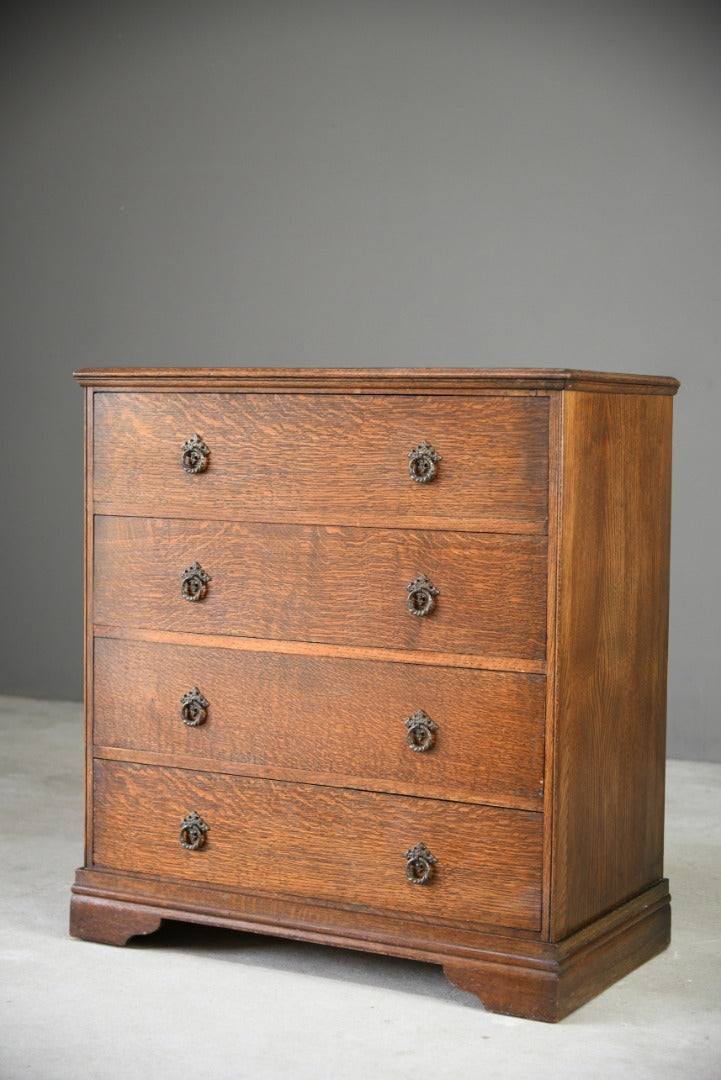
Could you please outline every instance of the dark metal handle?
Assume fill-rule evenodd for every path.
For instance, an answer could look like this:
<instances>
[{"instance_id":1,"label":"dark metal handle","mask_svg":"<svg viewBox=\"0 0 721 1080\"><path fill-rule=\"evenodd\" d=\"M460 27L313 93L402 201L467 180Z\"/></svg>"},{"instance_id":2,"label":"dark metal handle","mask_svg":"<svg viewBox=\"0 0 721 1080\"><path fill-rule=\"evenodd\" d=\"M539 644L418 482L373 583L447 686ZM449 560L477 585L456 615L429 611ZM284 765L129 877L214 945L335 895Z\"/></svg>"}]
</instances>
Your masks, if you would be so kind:
<instances>
[{"instance_id":1,"label":"dark metal handle","mask_svg":"<svg viewBox=\"0 0 721 1080\"><path fill-rule=\"evenodd\" d=\"M415 752L426 752L432 749L434 744L438 727L423 710L419 710L405 721L407 731L406 738L408 746Z\"/></svg>"},{"instance_id":2,"label":"dark metal handle","mask_svg":"<svg viewBox=\"0 0 721 1080\"><path fill-rule=\"evenodd\" d=\"M408 453L409 463L409 474L413 481L420 483L426 483L432 481L436 475L436 465L441 459L441 455L424 439L420 444Z\"/></svg>"},{"instance_id":3,"label":"dark metal handle","mask_svg":"<svg viewBox=\"0 0 721 1080\"><path fill-rule=\"evenodd\" d=\"M416 616L427 616L433 611L439 591L425 575L420 575L412 582L408 584L407 589L408 593L407 606L410 613Z\"/></svg>"},{"instance_id":4,"label":"dark metal handle","mask_svg":"<svg viewBox=\"0 0 721 1080\"><path fill-rule=\"evenodd\" d=\"M199 563L197 561L185 570L182 576L182 594L184 599L193 602L201 600L205 597L207 590L207 585L211 578L203 569Z\"/></svg>"},{"instance_id":5,"label":"dark metal handle","mask_svg":"<svg viewBox=\"0 0 721 1080\"><path fill-rule=\"evenodd\" d=\"M186 693L181 697L180 702L182 706L181 715L183 721L187 726L196 727L202 725L206 719L209 703L205 698L197 687L193 687L190 691Z\"/></svg>"},{"instance_id":6,"label":"dark metal handle","mask_svg":"<svg viewBox=\"0 0 721 1080\"><path fill-rule=\"evenodd\" d=\"M405 852L407 880L411 884L420 885L427 884L433 876L436 859L423 843L419 843Z\"/></svg>"},{"instance_id":7,"label":"dark metal handle","mask_svg":"<svg viewBox=\"0 0 721 1080\"><path fill-rule=\"evenodd\" d=\"M210 450L201 437L196 433L192 437L182 444L182 464L183 468L187 473L196 474L203 472L207 469Z\"/></svg>"},{"instance_id":8,"label":"dark metal handle","mask_svg":"<svg viewBox=\"0 0 721 1080\"><path fill-rule=\"evenodd\" d=\"M183 848L193 851L197 850L203 846L205 842L205 835L208 831L209 827L198 814L197 812L193 811L184 818L180 825L180 842Z\"/></svg>"}]
</instances>

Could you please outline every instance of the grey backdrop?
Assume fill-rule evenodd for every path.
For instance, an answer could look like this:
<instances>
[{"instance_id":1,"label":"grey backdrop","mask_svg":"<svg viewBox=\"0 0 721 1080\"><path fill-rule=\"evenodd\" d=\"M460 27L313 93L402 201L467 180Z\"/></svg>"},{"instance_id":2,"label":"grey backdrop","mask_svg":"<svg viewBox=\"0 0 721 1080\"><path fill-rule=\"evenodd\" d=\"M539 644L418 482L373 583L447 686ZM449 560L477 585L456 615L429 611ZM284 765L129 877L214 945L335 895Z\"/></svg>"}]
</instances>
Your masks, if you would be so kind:
<instances>
[{"instance_id":1,"label":"grey backdrop","mask_svg":"<svg viewBox=\"0 0 721 1080\"><path fill-rule=\"evenodd\" d=\"M721 760L719 669L721 590L719 578L719 348L721 341L721 32L718 4L522 2L246 2L98 3L22 4L3 24L0 63L2 126L2 349L3 375L1 692L78 699L81 694L81 396L69 373L82 365L390 365L571 366L677 375L684 383L676 403L668 749L676 756Z\"/></svg>"}]
</instances>

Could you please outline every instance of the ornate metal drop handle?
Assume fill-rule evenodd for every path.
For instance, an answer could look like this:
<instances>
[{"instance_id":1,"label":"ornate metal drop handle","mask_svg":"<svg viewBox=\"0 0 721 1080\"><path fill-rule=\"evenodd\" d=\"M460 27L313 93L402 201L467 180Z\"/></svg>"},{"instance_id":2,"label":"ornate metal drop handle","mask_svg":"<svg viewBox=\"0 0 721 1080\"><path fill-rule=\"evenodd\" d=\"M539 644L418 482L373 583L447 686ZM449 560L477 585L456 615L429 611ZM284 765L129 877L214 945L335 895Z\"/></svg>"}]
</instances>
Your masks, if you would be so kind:
<instances>
[{"instance_id":1,"label":"ornate metal drop handle","mask_svg":"<svg viewBox=\"0 0 721 1080\"><path fill-rule=\"evenodd\" d=\"M180 702L182 706L181 713L182 720L187 726L196 727L202 725L206 720L209 703L205 698L197 687L193 687L190 691L186 693L181 697Z\"/></svg>"},{"instance_id":2,"label":"ornate metal drop handle","mask_svg":"<svg viewBox=\"0 0 721 1080\"><path fill-rule=\"evenodd\" d=\"M407 880L410 884L419 885L427 884L433 876L434 871L433 867L437 860L422 842L405 852Z\"/></svg>"},{"instance_id":3,"label":"ornate metal drop handle","mask_svg":"<svg viewBox=\"0 0 721 1080\"><path fill-rule=\"evenodd\" d=\"M434 744L438 727L423 710L418 710L404 722L407 729L406 740L411 750L415 752L426 752L432 749Z\"/></svg>"},{"instance_id":4,"label":"ornate metal drop handle","mask_svg":"<svg viewBox=\"0 0 721 1080\"><path fill-rule=\"evenodd\" d=\"M407 601L407 606L410 613L420 617L429 615L434 609L439 591L425 575L420 575L412 582L407 585L408 596Z\"/></svg>"},{"instance_id":5,"label":"ornate metal drop handle","mask_svg":"<svg viewBox=\"0 0 721 1080\"><path fill-rule=\"evenodd\" d=\"M420 444L408 453L409 463L409 474L413 481L420 483L427 483L433 480L436 475L436 464L442 460L441 455L424 439Z\"/></svg>"},{"instance_id":6,"label":"ornate metal drop handle","mask_svg":"<svg viewBox=\"0 0 721 1080\"><path fill-rule=\"evenodd\" d=\"M206 573L197 561L183 572L181 586L183 598L189 601L193 602L202 600L206 596L208 582L212 580L210 576Z\"/></svg>"},{"instance_id":7,"label":"ornate metal drop handle","mask_svg":"<svg viewBox=\"0 0 721 1080\"><path fill-rule=\"evenodd\" d=\"M179 837L181 846L188 850L193 851L197 850L203 846L205 842L205 835L208 831L209 827L203 820L197 812L193 811L186 816L180 824L180 833Z\"/></svg>"},{"instance_id":8,"label":"ornate metal drop handle","mask_svg":"<svg viewBox=\"0 0 721 1080\"><path fill-rule=\"evenodd\" d=\"M200 436L196 433L192 437L182 444L182 465L184 470L190 474L197 474L206 470L208 466L208 459L210 452L208 447Z\"/></svg>"}]
</instances>

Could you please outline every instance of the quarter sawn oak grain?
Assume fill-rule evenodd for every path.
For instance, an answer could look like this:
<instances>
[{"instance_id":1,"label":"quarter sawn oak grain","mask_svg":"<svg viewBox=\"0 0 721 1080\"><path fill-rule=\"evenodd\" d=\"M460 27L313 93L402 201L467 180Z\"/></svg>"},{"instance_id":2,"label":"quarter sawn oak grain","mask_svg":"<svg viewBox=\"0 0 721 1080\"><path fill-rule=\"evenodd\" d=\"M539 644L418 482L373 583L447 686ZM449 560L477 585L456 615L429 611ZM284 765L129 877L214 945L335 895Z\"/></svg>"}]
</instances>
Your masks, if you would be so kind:
<instances>
[{"instance_id":1,"label":"quarter sawn oak grain","mask_svg":"<svg viewBox=\"0 0 721 1080\"><path fill-rule=\"evenodd\" d=\"M95 619L103 624L169 630L182 626L185 631L381 647L543 658L545 654L546 540L537 537L325 527L97 516L95 522ZM407 612L407 584L425 573L441 592L434 612L425 618ZM181 573L197 560L212 578L204 600L190 604L181 596Z\"/></svg>"},{"instance_id":2,"label":"quarter sawn oak grain","mask_svg":"<svg viewBox=\"0 0 721 1080\"><path fill-rule=\"evenodd\" d=\"M564 370L198 369L93 369L77 374L86 391L86 859L73 885L69 928L77 937L116 944L155 930L165 918L187 920L430 961L497 1012L555 1022L665 948L670 938L670 898L662 867L666 660L672 378ZM424 439L442 456L435 480L421 485L409 477L407 452ZM425 619L408 613L406 585L423 573L440 589L436 609ZM439 726L432 750L415 754L406 743L405 719L420 708ZM211 448L207 471L190 476L181 469L181 444L197 432ZM181 573L197 560L211 576L204 600L190 604L181 597ZM437 860L425 885L409 882L405 853L422 841ZM180 716L180 697L196 685L208 698L206 723L190 729ZM180 821L195 810L210 827L200 851L180 845Z\"/></svg>"},{"instance_id":3,"label":"quarter sawn oak grain","mask_svg":"<svg viewBox=\"0 0 721 1080\"><path fill-rule=\"evenodd\" d=\"M97 638L95 644L94 740L105 756L128 750L134 760L160 760L170 764L321 783L333 783L410 794L422 791L427 797L541 809L542 792L545 679L536 675L355 660L321 655L302 656ZM428 752L413 752L407 744L405 720L422 708L438 726L435 744ZM205 724L189 728L181 720L179 698L197 684L210 704Z\"/></svg>"},{"instance_id":4,"label":"quarter sawn oak grain","mask_svg":"<svg viewBox=\"0 0 721 1080\"><path fill-rule=\"evenodd\" d=\"M324 398L322 423L314 396L266 394L99 394L95 398L95 497L99 510L145 516L199 517L226 520L293 521L320 524L386 525L510 532L545 532L547 519L548 399L540 396L521 399L409 396L401 398L334 396ZM425 439L442 455L435 480L429 483L415 483L409 475L408 453ZM188 475L180 465L180 445L197 431L211 449L206 472Z\"/></svg>"},{"instance_id":5,"label":"quarter sawn oak grain","mask_svg":"<svg viewBox=\"0 0 721 1080\"><path fill-rule=\"evenodd\" d=\"M539 814L462 804L263 780L97 761L94 780L100 811L95 813L94 862L97 866L134 872L152 872L158 876L322 900L404 914L412 911L415 918L506 925L534 931L539 926L542 825ZM421 839L438 859L431 883L426 888L408 886L404 853ZM209 826L206 843L199 851L186 851L178 841L180 821L195 809Z\"/></svg>"}]
</instances>

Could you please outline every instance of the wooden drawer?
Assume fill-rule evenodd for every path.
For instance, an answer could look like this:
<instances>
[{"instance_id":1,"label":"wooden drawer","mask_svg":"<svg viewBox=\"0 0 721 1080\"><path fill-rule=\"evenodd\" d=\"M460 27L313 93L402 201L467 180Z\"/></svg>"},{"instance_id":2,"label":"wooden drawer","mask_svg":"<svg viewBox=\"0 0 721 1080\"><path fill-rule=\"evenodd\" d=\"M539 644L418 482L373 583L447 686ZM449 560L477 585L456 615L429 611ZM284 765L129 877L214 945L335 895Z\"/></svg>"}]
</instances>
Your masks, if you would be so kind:
<instances>
[{"instance_id":1,"label":"wooden drawer","mask_svg":"<svg viewBox=\"0 0 721 1080\"><path fill-rule=\"evenodd\" d=\"M540 809L543 781L543 730L545 683L544 676L322 656L311 656L95 638L94 737L96 752L116 756L119 747L134 758L188 767L340 785L534 809ZM420 752L408 746L406 721L421 708L437 726L430 749ZM200 726L187 726L182 717L180 698L197 685L209 706Z\"/></svg>"},{"instance_id":2,"label":"wooden drawer","mask_svg":"<svg viewBox=\"0 0 721 1080\"><path fill-rule=\"evenodd\" d=\"M548 399L544 397L323 396L321 406L316 395L137 393L96 393L94 409L94 495L99 512L158 516L190 516L236 520L295 521L322 524L385 525L391 517L396 525L418 528L459 528L504 532L545 531L547 518L548 452ZM435 479L427 484L412 481L407 453L426 439L442 456ZM194 476L181 467L181 445L198 432L210 449L207 470Z\"/></svg>"},{"instance_id":3,"label":"wooden drawer","mask_svg":"<svg viewBox=\"0 0 721 1080\"><path fill-rule=\"evenodd\" d=\"M98 516L95 525L94 617L97 624L274 639L541 659L546 648L546 544L544 538L436 532L403 533L398 530L386 530L124 518ZM422 618L409 613L407 585L425 573L440 592L434 612ZM183 570L198 561L211 578L205 599L188 603L181 591Z\"/></svg>"},{"instance_id":4,"label":"wooden drawer","mask_svg":"<svg viewBox=\"0 0 721 1080\"><path fill-rule=\"evenodd\" d=\"M96 760L94 771L95 810L92 859L95 866L259 892L315 899L356 908L367 908L435 922L500 925L531 931L539 929L541 890L542 814L308 785L302 785ZM421 841L437 859L432 880L424 886L407 882L405 852ZM180 822L194 810L209 827L205 845L198 851L186 851L179 842Z\"/></svg>"}]
</instances>

